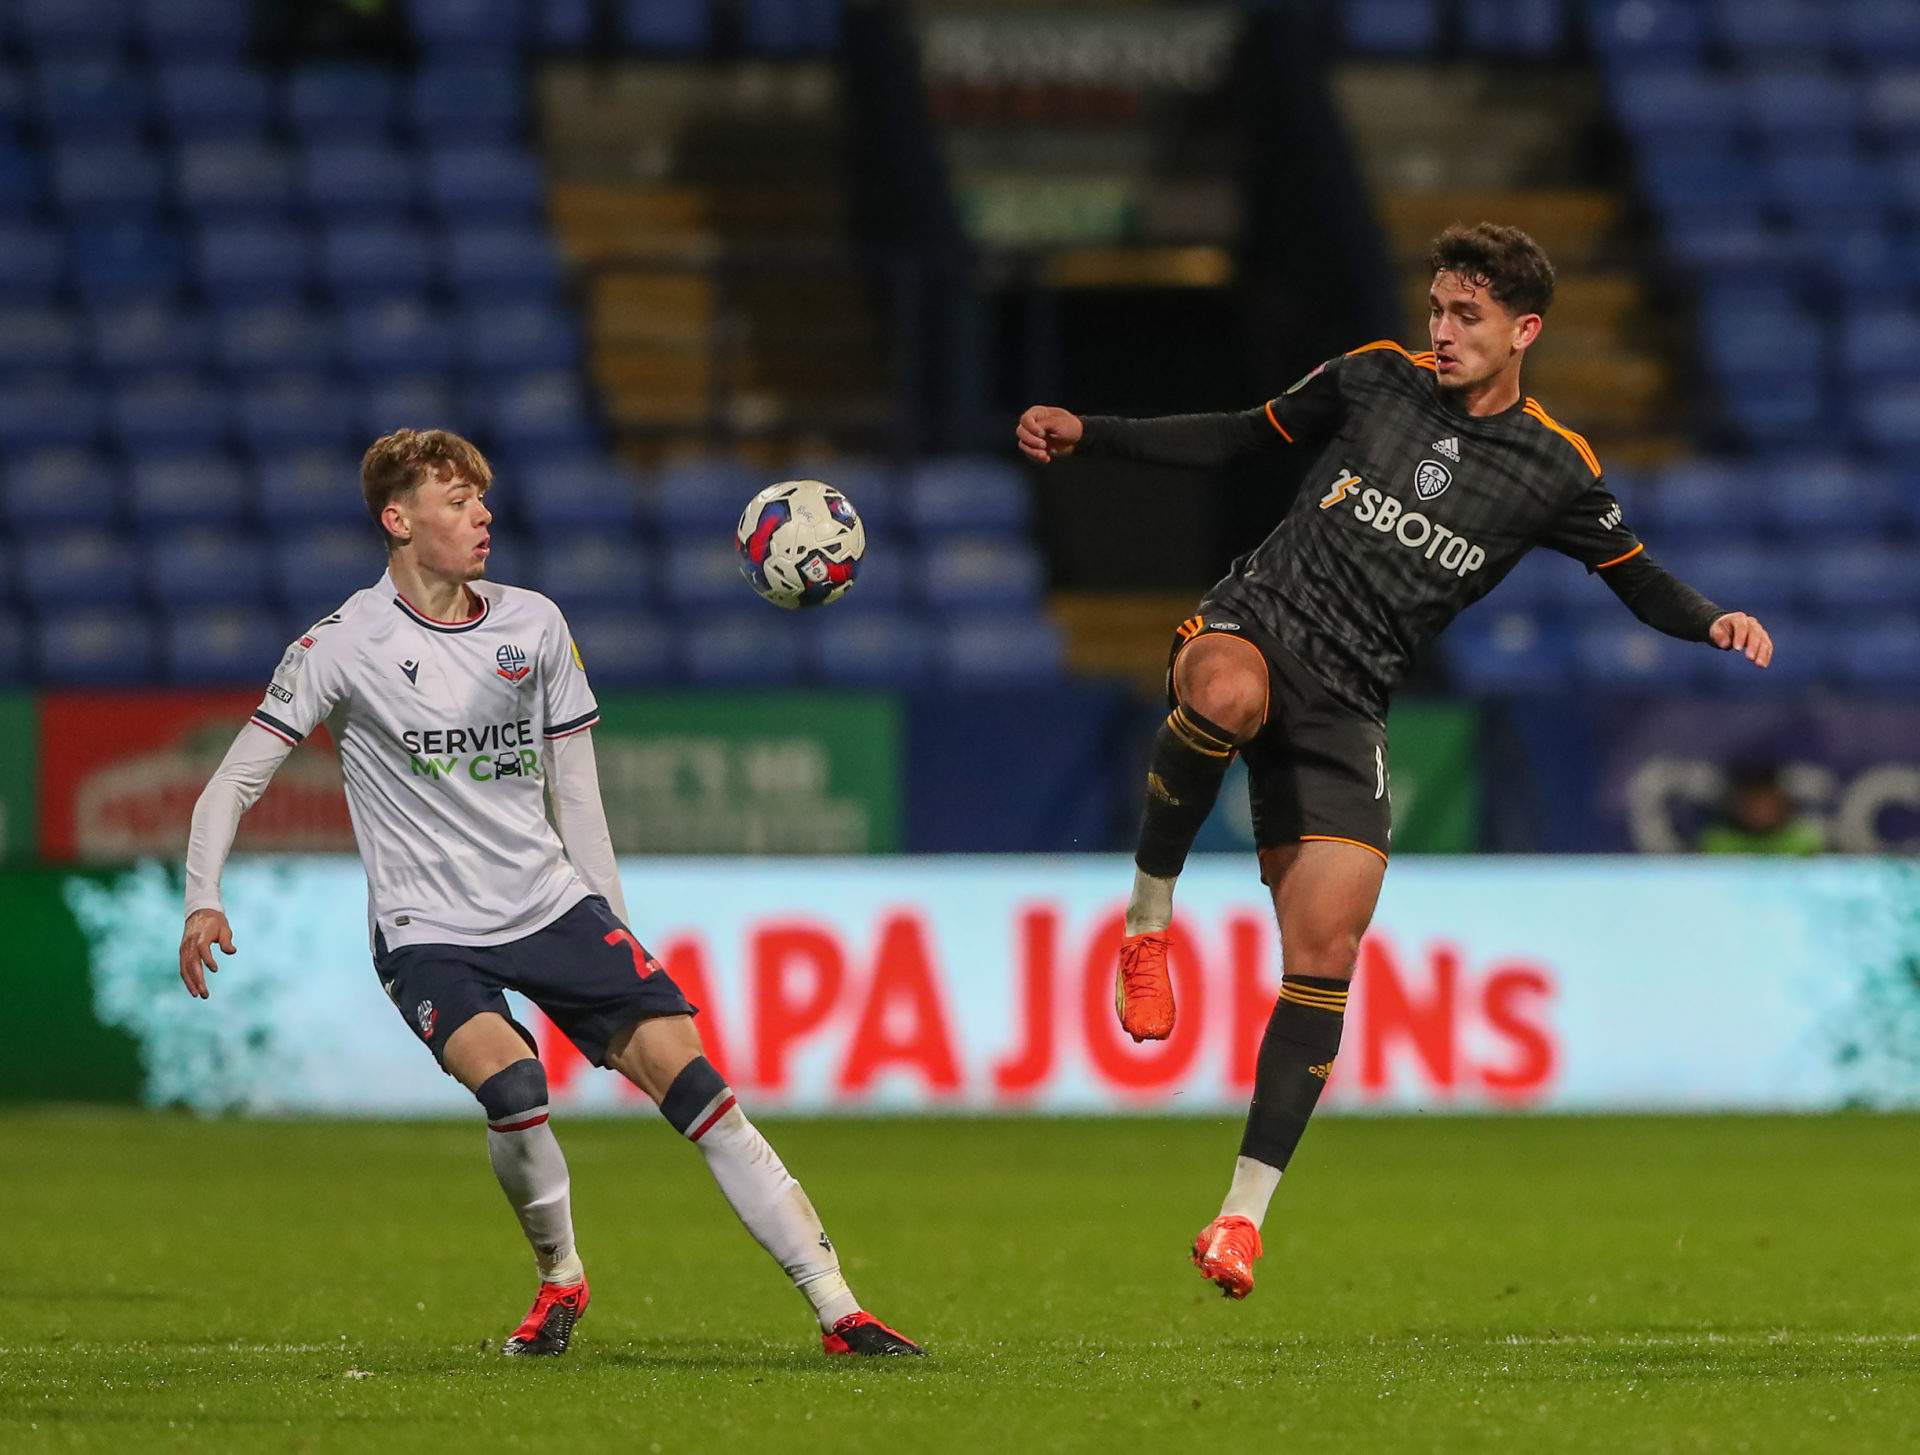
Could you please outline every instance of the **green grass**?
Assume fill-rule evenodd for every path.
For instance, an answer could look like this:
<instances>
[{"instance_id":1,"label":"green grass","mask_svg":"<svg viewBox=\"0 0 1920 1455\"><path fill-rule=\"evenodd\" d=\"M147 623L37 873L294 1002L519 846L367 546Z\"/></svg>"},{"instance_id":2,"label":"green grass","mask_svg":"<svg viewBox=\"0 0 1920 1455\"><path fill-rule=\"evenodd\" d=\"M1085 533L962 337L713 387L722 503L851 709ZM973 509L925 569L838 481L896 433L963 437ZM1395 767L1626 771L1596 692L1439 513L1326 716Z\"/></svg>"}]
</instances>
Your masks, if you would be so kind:
<instances>
[{"instance_id":1,"label":"green grass","mask_svg":"<svg viewBox=\"0 0 1920 1455\"><path fill-rule=\"evenodd\" d=\"M1920 1119L1326 1120L1316 1125L1276 1202L1254 1298L1231 1306L1197 1281L1182 1249L1217 1204L1238 1132L1219 1121L845 1121L768 1124L773 1139L814 1196L868 1305L931 1347L930 1360L856 1364L822 1358L803 1304L733 1220L695 1155L652 1120L561 1124L596 1303L565 1360L512 1363L493 1353L532 1293L530 1260L487 1169L477 1125L196 1121L160 1115L11 1111L0 1125L0 1450L617 1452L1082 1450L1356 1452L1893 1451L1920 1445Z\"/></svg>"}]
</instances>

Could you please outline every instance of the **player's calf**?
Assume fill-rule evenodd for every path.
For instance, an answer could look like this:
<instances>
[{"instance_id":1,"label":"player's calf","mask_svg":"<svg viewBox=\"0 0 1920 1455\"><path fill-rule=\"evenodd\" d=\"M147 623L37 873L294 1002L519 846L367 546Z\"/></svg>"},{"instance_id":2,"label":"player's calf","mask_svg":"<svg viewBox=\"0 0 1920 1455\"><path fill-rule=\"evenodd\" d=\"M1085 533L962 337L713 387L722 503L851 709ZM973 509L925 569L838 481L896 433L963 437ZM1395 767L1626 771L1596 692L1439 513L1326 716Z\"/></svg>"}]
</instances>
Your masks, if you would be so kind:
<instances>
[{"instance_id":1,"label":"player's calf","mask_svg":"<svg viewBox=\"0 0 1920 1455\"><path fill-rule=\"evenodd\" d=\"M570 1208L570 1178L565 1158L549 1124L549 1089L544 1069L536 1058L521 1058L482 1083L474 1092L488 1116L488 1152L494 1172L535 1253L542 1283L565 1287L583 1284L584 1271L576 1250Z\"/></svg>"}]
</instances>

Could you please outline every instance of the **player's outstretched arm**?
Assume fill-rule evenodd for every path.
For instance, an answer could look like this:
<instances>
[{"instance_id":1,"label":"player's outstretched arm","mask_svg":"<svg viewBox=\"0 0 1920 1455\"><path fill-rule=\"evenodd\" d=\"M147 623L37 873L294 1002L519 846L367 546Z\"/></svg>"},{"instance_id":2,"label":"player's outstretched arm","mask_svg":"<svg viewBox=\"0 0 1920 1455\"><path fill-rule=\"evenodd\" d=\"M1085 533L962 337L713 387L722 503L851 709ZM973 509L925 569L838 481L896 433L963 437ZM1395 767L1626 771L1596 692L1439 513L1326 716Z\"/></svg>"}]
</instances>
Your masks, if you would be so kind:
<instances>
[{"instance_id":1,"label":"player's outstretched arm","mask_svg":"<svg viewBox=\"0 0 1920 1455\"><path fill-rule=\"evenodd\" d=\"M228 957L235 953L230 925L223 911L216 908L203 908L188 914L180 948L180 975L190 994L203 1000L209 997L206 975L219 970L211 951L216 943Z\"/></svg>"},{"instance_id":2,"label":"player's outstretched arm","mask_svg":"<svg viewBox=\"0 0 1920 1455\"><path fill-rule=\"evenodd\" d=\"M630 925L597 777L597 762L590 731L582 731L547 742L547 778L555 825L569 860L591 891L602 896L621 923Z\"/></svg>"},{"instance_id":3,"label":"player's outstretched arm","mask_svg":"<svg viewBox=\"0 0 1920 1455\"><path fill-rule=\"evenodd\" d=\"M1686 640L1709 643L1724 650L1739 650L1758 667L1765 668L1772 659L1772 639L1757 619L1744 613L1725 611L1651 559L1645 551L1637 549L1630 557L1598 570L1610 588L1642 622L1666 634Z\"/></svg>"},{"instance_id":4,"label":"player's outstretched arm","mask_svg":"<svg viewBox=\"0 0 1920 1455\"><path fill-rule=\"evenodd\" d=\"M260 798L278 767L291 751L293 744L251 723L244 727L194 806L186 866L186 922L180 949L180 975L190 995L206 1000L210 994L205 975L218 969L211 950L216 943L227 956L236 953L232 933L220 899L220 878L242 814Z\"/></svg>"},{"instance_id":5,"label":"player's outstretched arm","mask_svg":"<svg viewBox=\"0 0 1920 1455\"><path fill-rule=\"evenodd\" d=\"M1743 613L1731 612L1719 616L1711 625L1709 640L1720 649L1742 652L1756 667L1764 669L1770 664L1774 648L1770 635L1756 617Z\"/></svg>"},{"instance_id":6,"label":"player's outstretched arm","mask_svg":"<svg viewBox=\"0 0 1920 1455\"><path fill-rule=\"evenodd\" d=\"M1264 407L1238 413L1197 414L1140 419L1099 416L1080 417L1054 406L1033 406L1022 415L1015 433L1020 449L1030 458L1043 463L1079 452L1173 466L1216 468L1287 442Z\"/></svg>"}]
</instances>

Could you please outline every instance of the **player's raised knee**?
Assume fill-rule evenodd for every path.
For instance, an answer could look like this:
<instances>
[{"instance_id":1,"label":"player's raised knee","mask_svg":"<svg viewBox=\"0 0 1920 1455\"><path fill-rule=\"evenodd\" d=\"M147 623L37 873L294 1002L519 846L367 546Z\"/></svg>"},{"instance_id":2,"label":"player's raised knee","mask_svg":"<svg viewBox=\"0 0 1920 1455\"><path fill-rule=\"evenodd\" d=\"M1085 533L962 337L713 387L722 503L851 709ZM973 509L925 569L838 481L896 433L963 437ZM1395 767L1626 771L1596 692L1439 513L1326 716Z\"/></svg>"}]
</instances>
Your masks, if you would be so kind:
<instances>
[{"instance_id":1,"label":"player's raised knee","mask_svg":"<svg viewBox=\"0 0 1920 1455\"><path fill-rule=\"evenodd\" d=\"M484 1081L474 1093L486 1113L490 1130L501 1133L523 1130L546 1121L549 1109L549 1087L544 1068L539 1060L529 1056L513 1063Z\"/></svg>"}]
</instances>

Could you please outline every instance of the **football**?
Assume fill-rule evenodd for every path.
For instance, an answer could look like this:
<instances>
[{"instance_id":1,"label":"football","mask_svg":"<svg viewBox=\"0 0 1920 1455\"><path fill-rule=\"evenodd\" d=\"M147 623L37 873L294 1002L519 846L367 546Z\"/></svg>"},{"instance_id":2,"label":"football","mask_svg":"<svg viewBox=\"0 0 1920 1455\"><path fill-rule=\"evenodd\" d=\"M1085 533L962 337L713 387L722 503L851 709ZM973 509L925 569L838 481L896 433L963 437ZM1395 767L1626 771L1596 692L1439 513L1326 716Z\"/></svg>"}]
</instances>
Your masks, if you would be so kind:
<instances>
[{"instance_id":1,"label":"football","mask_svg":"<svg viewBox=\"0 0 1920 1455\"><path fill-rule=\"evenodd\" d=\"M759 492L748 504L739 521L735 539L742 572L760 596L785 610L818 607L838 599L854 582L865 547L864 526L849 500L835 488L817 480L779 482Z\"/></svg>"}]
</instances>

